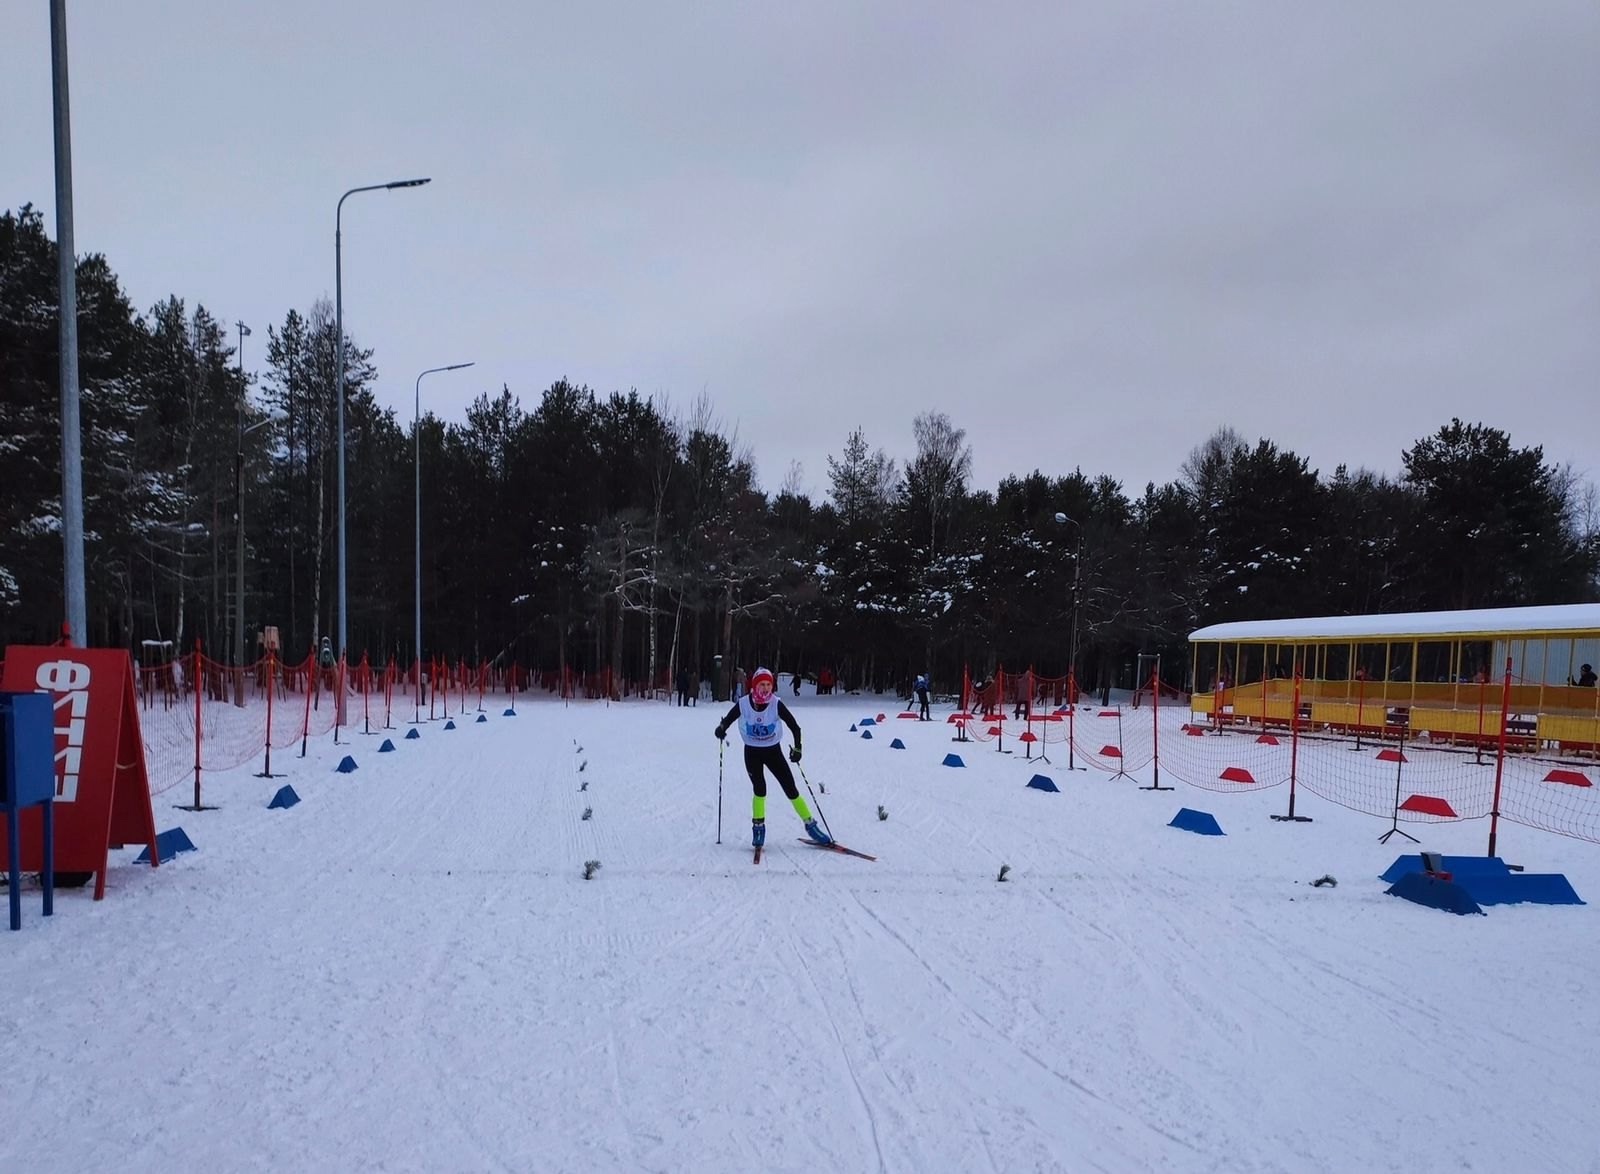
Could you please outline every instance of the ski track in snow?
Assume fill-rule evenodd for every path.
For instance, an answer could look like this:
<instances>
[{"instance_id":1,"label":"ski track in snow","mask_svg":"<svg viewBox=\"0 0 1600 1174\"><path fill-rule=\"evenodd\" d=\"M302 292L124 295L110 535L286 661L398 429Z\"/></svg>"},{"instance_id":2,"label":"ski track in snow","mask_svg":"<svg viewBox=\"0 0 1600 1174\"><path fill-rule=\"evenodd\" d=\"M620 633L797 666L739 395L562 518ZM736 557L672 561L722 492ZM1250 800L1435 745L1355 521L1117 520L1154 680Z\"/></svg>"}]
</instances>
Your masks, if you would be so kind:
<instances>
[{"instance_id":1,"label":"ski track in snow","mask_svg":"<svg viewBox=\"0 0 1600 1174\"><path fill-rule=\"evenodd\" d=\"M750 1171L1319 1171L1507 1168L1598 1172L1588 1097L1599 1081L1596 908L1493 907L1488 918L1457 918L1387 898L1376 876L1402 849L1375 845L1380 822L1314 802L1313 825L1270 824L1282 795L1160 792L966 746L967 770L940 768L950 735L944 723L894 723L907 752L844 732L856 718L891 706L874 698L799 699L815 796L843 843L880 856L875 863L791 844L800 827L775 786L765 861L753 868L747 840L749 789L735 743L727 749L719 846L710 709L529 700L516 717L429 724L391 755L359 736L287 761L289 779L253 780L248 769L206 777L207 813L178 812L158 796L157 827L185 826L200 849L151 871L118 850L105 902L64 890L48 923L25 894L25 930L0 944L0 982L19 994L0 1013L10 1071L0 1122L0 1168ZM1509 859L1569 875L1580 894L1600 902L1600 848L1511 826L1501 828ZM1216 812L1227 838L1193 837L1162 826L1180 804ZM1481 853L1482 823L1425 828L1429 847ZM286 780L305 801L287 813L262 808ZM1034 769L1053 775L1062 795L1023 788ZM348 750L362 769L341 777L331 767ZM1339 888L1310 889L1309 878L1331 870Z\"/></svg>"}]
</instances>

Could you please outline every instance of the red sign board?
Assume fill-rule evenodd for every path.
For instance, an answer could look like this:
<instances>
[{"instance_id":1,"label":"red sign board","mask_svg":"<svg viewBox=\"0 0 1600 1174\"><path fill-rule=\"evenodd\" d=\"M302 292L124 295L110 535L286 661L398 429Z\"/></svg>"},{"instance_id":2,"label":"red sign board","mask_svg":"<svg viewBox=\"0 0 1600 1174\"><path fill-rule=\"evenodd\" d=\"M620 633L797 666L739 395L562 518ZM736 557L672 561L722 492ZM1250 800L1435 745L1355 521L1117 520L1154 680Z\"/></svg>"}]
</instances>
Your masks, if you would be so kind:
<instances>
[{"instance_id":1,"label":"red sign board","mask_svg":"<svg viewBox=\"0 0 1600 1174\"><path fill-rule=\"evenodd\" d=\"M12 646L7 649L0 689L11 692L49 691L54 703L56 794L54 805L56 871L96 873L95 900L104 897L108 849L129 844L148 844L152 866L158 863L155 828L130 657L126 651L55 646ZM21 814L23 870L42 869L41 811L32 807ZM9 864L4 843L0 841L0 868Z\"/></svg>"}]
</instances>

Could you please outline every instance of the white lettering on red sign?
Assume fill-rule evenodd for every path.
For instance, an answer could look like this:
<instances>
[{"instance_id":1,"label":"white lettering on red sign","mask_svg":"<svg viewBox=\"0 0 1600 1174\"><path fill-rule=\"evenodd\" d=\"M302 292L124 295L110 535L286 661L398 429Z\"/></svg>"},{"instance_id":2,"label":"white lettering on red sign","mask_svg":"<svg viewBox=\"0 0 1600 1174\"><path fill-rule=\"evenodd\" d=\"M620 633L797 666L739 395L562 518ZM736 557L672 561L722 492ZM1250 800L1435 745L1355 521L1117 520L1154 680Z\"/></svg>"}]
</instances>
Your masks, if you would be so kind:
<instances>
[{"instance_id":1,"label":"white lettering on red sign","mask_svg":"<svg viewBox=\"0 0 1600 1174\"><path fill-rule=\"evenodd\" d=\"M56 716L55 734L58 745L55 755L57 767L57 801L72 802L76 797L87 725L88 693L91 671L88 665L64 659L41 664L36 671L36 685L57 695L53 705Z\"/></svg>"}]
</instances>

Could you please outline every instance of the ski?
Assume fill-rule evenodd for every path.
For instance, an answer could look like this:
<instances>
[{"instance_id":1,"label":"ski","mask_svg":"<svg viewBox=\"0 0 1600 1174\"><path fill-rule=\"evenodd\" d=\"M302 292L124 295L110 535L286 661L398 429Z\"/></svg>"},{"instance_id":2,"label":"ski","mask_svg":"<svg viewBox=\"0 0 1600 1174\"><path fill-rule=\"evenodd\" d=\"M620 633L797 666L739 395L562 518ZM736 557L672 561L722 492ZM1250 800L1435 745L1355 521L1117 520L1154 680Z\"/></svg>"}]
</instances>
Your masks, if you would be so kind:
<instances>
[{"instance_id":1,"label":"ski","mask_svg":"<svg viewBox=\"0 0 1600 1174\"><path fill-rule=\"evenodd\" d=\"M849 855L869 861L876 861L877 857L834 843L821 844L806 838L799 838L798 842L814 848L832 851Z\"/></svg>"}]
</instances>

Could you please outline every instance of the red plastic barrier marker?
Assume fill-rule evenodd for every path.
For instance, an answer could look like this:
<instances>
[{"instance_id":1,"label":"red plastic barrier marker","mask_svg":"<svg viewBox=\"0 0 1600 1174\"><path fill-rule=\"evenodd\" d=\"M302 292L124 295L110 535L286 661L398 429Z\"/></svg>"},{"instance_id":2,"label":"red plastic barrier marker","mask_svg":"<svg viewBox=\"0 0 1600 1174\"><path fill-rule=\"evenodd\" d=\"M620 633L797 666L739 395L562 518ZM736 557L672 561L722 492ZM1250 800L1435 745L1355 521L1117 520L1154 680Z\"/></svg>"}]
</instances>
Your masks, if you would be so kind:
<instances>
[{"instance_id":1,"label":"red plastic barrier marker","mask_svg":"<svg viewBox=\"0 0 1600 1174\"><path fill-rule=\"evenodd\" d=\"M1420 814L1431 815L1444 818L1457 818L1457 814L1448 802L1441 798L1422 795L1412 795L1399 805L1401 809Z\"/></svg>"}]
</instances>

